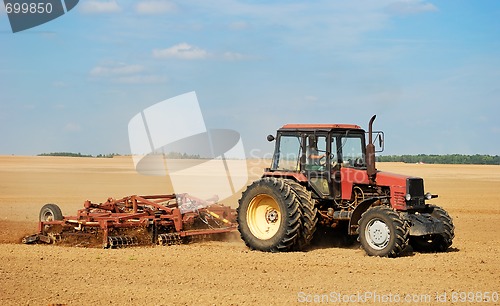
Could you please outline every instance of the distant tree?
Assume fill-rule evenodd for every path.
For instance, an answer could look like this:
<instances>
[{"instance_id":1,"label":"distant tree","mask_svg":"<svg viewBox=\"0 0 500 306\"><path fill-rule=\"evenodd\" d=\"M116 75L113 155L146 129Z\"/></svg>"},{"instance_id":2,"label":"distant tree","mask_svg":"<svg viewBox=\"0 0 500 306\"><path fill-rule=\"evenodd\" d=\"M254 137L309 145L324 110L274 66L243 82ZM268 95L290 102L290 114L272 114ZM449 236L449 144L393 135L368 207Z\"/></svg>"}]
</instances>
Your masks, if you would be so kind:
<instances>
[{"instance_id":1,"label":"distant tree","mask_svg":"<svg viewBox=\"0 0 500 306\"><path fill-rule=\"evenodd\" d=\"M79 153L65 152L53 152L51 153L43 153L36 155L39 156L53 156L72 157L94 157L93 155L88 155ZM115 156L120 156L120 154L116 153L113 153L109 154L99 154L95 156L95 157L100 158L111 158Z\"/></svg>"},{"instance_id":2,"label":"distant tree","mask_svg":"<svg viewBox=\"0 0 500 306\"><path fill-rule=\"evenodd\" d=\"M46 153L38 154L38 156L56 156L73 157L94 157L91 155L85 155L80 153L64 152L53 152L51 153Z\"/></svg>"},{"instance_id":3,"label":"distant tree","mask_svg":"<svg viewBox=\"0 0 500 306\"><path fill-rule=\"evenodd\" d=\"M170 152L166 153L163 153L164 156L169 159L204 159L204 157L202 157L198 154L191 154L176 152Z\"/></svg>"},{"instance_id":4,"label":"distant tree","mask_svg":"<svg viewBox=\"0 0 500 306\"><path fill-rule=\"evenodd\" d=\"M496 165L500 165L500 156L484 155L477 154L473 155L452 154L446 155L433 155L420 154L416 155L396 155L378 156L377 160L381 162L393 162L416 163L443 164L481 164Z\"/></svg>"}]
</instances>

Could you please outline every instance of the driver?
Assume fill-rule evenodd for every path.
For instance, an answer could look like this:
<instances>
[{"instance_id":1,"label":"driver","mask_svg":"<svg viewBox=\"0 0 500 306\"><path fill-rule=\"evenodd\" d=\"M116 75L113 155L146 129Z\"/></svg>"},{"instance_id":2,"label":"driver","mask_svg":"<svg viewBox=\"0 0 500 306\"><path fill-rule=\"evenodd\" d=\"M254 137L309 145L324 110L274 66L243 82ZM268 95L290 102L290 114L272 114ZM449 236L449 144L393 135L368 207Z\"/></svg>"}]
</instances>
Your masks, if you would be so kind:
<instances>
[{"instance_id":1,"label":"driver","mask_svg":"<svg viewBox=\"0 0 500 306\"><path fill-rule=\"evenodd\" d=\"M308 139L308 144L306 152L308 160L308 164L311 165L320 165L320 159L326 157L326 154L319 155L317 145L317 141L315 136L311 135Z\"/></svg>"}]
</instances>

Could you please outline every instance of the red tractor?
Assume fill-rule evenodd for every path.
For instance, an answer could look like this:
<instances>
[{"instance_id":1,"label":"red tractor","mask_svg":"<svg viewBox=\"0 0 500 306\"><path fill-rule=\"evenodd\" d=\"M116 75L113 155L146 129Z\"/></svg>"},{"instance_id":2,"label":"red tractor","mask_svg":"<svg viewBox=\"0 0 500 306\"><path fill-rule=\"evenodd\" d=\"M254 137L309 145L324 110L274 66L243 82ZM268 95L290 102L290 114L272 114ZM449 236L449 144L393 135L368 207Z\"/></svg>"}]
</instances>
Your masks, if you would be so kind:
<instances>
[{"instance_id":1,"label":"red tractor","mask_svg":"<svg viewBox=\"0 0 500 306\"><path fill-rule=\"evenodd\" d=\"M288 124L279 129L276 136L268 135L268 141L276 141L271 167L266 169L262 177L247 187L239 201L237 212L240 233L247 246L253 249L272 252L301 250L308 246L313 238L317 228L334 228L342 230L350 238L356 237L368 255L396 257L410 244L415 251L431 252L446 251L452 244L454 229L452 219L444 209L425 202L438 196L424 192L423 178L395 174L378 171L375 166L375 152L383 150L383 132L373 132L372 127L375 116L370 119L368 134L360 126L347 124ZM364 136L368 135L368 145Z\"/></svg>"}]
</instances>

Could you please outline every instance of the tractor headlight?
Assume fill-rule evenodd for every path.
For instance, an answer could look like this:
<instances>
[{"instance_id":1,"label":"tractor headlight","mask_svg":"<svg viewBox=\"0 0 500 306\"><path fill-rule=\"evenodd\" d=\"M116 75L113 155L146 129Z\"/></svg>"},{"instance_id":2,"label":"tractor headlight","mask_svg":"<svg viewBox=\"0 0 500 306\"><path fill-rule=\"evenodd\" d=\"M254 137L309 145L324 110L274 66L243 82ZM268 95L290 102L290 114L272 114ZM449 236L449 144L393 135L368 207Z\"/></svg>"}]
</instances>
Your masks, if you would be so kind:
<instances>
[{"instance_id":1,"label":"tractor headlight","mask_svg":"<svg viewBox=\"0 0 500 306\"><path fill-rule=\"evenodd\" d=\"M411 196L409 193L405 195L405 197L406 201L410 201L412 197Z\"/></svg>"},{"instance_id":2,"label":"tractor headlight","mask_svg":"<svg viewBox=\"0 0 500 306\"><path fill-rule=\"evenodd\" d=\"M425 199L428 200L430 200L432 198L432 194L429 192L428 191L425 195Z\"/></svg>"}]
</instances>

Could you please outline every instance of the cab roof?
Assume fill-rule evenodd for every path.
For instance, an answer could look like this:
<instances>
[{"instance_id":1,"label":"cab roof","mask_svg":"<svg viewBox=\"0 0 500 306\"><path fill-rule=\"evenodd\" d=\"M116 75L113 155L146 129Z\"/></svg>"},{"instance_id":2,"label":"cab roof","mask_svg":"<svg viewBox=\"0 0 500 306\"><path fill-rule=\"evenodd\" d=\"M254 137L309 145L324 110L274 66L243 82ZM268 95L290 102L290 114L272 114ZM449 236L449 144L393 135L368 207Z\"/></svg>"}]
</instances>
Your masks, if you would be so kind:
<instances>
[{"instance_id":1,"label":"cab roof","mask_svg":"<svg viewBox=\"0 0 500 306\"><path fill-rule=\"evenodd\" d=\"M345 130L346 129L355 129L362 130L360 126L352 124L286 124L280 129L283 130L326 130L341 129Z\"/></svg>"}]
</instances>

